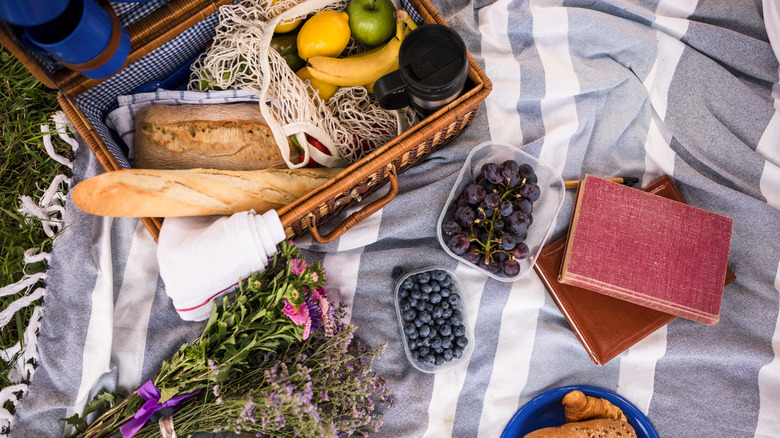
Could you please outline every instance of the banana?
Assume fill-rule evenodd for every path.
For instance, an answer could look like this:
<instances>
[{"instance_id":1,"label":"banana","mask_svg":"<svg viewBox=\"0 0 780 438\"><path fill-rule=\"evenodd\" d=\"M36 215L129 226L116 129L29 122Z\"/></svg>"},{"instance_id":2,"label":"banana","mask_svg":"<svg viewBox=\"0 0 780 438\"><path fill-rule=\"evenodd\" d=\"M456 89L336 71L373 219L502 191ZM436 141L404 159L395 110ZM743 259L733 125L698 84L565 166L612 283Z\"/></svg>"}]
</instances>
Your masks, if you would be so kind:
<instances>
[{"instance_id":1,"label":"banana","mask_svg":"<svg viewBox=\"0 0 780 438\"><path fill-rule=\"evenodd\" d=\"M401 23L397 21L397 34L384 45L370 51L342 58L319 56L312 57L307 60L310 74L315 78L324 82L340 86L362 86L368 84L372 84L379 78L398 69L398 54L401 43L406 34Z\"/></svg>"}]
</instances>

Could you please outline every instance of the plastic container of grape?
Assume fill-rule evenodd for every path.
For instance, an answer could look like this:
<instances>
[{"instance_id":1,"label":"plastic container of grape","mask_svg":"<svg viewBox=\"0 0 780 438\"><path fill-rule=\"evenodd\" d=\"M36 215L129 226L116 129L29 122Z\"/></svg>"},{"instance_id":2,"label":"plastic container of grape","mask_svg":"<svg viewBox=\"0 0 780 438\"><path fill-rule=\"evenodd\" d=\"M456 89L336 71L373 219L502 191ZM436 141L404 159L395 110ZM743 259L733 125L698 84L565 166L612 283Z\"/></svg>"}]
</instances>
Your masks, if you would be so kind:
<instances>
[{"instance_id":1,"label":"plastic container of grape","mask_svg":"<svg viewBox=\"0 0 780 438\"><path fill-rule=\"evenodd\" d=\"M551 167L541 162L533 156L512 145L490 142L485 142L475 147L468 156L442 210L437 227L437 235L442 248L451 256L482 273L503 282L511 282L519 280L532 271L535 260L546 243L554 227L555 221L563 203L565 189L562 177ZM490 272L454 253L448 246L442 233L442 225L446 219L448 208L469 183L477 179L483 165L492 162L501 163L512 158L520 164L527 163L533 168L538 180L537 184L540 189L540 197L534 202L532 211L533 221L529 227L524 242L529 248L529 256L518 261L520 265L519 273L514 276L507 276L501 272L497 273Z\"/></svg>"},{"instance_id":2,"label":"plastic container of grape","mask_svg":"<svg viewBox=\"0 0 780 438\"><path fill-rule=\"evenodd\" d=\"M399 277L396 283L394 298L396 311L399 324L400 333L406 356L411 365L418 370L427 373L434 373L441 370L456 367L469 360L474 348L474 339L473 326L471 322L470 308L467 295L462 288L460 283L454 273L445 267L437 266L432 266L415 270L405 273ZM431 272L435 270L440 270L446 272L451 278L453 286L452 291L458 293L460 297L460 309L463 316L463 324L465 328L465 336L468 341L467 345L463 349L463 355L459 358L455 358L440 365L431 367L426 366L416 361L413 357L406 334L404 332L404 321L402 317L399 295L401 291L403 282L408 278L423 272Z\"/></svg>"}]
</instances>

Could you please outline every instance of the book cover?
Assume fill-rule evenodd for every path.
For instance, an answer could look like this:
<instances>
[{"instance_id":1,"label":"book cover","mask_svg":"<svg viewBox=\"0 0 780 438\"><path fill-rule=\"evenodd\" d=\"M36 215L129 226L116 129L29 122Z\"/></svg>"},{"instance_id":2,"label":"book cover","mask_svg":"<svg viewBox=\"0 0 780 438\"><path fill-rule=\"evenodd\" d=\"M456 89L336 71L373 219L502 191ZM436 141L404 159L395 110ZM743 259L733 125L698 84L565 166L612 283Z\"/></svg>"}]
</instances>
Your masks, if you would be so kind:
<instances>
[{"instance_id":1,"label":"book cover","mask_svg":"<svg viewBox=\"0 0 780 438\"><path fill-rule=\"evenodd\" d=\"M537 259L534 267L563 315L593 362L598 365L604 365L615 357L674 319L673 315L585 289L560 283L558 277L565 246L566 237L562 237L544 248ZM670 178L663 176L643 189L649 193L682 202L686 202ZM736 279L734 272L727 268L725 285Z\"/></svg>"},{"instance_id":2,"label":"book cover","mask_svg":"<svg viewBox=\"0 0 780 438\"><path fill-rule=\"evenodd\" d=\"M578 188L577 197L566 242L559 278L561 283L580 287L705 324L715 324L719 318L723 286L725 281L733 221L727 217L590 175L587 175Z\"/></svg>"}]
</instances>

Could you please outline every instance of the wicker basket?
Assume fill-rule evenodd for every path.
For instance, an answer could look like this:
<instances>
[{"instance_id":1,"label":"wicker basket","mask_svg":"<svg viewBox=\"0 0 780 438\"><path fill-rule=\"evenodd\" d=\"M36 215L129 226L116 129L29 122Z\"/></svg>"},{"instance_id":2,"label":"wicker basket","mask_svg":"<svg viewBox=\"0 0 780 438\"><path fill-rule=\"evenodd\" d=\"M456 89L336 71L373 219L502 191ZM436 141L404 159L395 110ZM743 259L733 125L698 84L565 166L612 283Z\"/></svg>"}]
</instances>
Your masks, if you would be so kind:
<instances>
[{"instance_id":1,"label":"wicker basket","mask_svg":"<svg viewBox=\"0 0 780 438\"><path fill-rule=\"evenodd\" d=\"M469 53L469 71L466 91L457 99L426 118L402 134L350 166L319 188L278 211L288 239L310 233L320 244L332 241L391 201L398 191L398 176L455 138L470 124L481 104L493 86ZM93 124L76 101L76 97L102 82L64 68L51 73L42 66L7 29L0 27L0 43L15 56L46 86L58 89L58 101L79 134L107 172L122 168ZM170 0L153 12L127 27L131 40L131 50L125 68L212 14L231 0ZM322 234L318 227L347 208L354 205L389 182L391 190L380 199L364 206L326 234ZM409 0L427 23L446 24L445 20L428 0ZM158 218L140 218L156 239L162 223Z\"/></svg>"}]
</instances>

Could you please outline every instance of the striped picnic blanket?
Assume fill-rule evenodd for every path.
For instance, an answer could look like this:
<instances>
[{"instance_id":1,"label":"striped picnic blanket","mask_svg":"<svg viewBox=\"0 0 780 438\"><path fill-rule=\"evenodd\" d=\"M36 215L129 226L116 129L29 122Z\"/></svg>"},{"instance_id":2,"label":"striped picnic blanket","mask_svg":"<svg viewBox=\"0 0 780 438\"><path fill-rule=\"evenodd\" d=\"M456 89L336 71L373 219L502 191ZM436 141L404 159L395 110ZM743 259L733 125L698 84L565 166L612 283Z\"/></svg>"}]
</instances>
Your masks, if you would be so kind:
<instances>
[{"instance_id":1,"label":"striped picnic blanket","mask_svg":"<svg viewBox=\"0 0 780 438\"><path fill-rule=\"evenodd\" d=\"M309 261L322 261L328 275L328 293L348 304L359 337L371 345L388 344L374 368L387 379L398 403L385 411L378 437L498 437L517 409L547 389L573 384L595 385L619 393L644 412L662 437L780 437L780 87L777 61L780 50L780 7L776 1L617 0L433 1L449 24L459 32L495 87L469 128L454 141L399 177L400 189L394 201L332 243L323 246L306 237L297 240ZM729 263L738 279L724 289L721 320L712 327L677 318L602 367L593 364L535 272L514 283L497 282L448 257L436 239L436 220L470 148L487 140L516 145L556 169L564 178L634 176L646 184L664 174L672 175L688 203L735 219ZM58 419L78 412L98 388L131 392L156 373L161 361L198 334L203 324L179 321L158 280L154 241L137 220L91 217L69 203L64 218L66 226L53 245L38 351L38 365L28 392L19 404L11 436L60 436L64 426ZM455 271L469 296L475 336L473 355L464 366L433 374L419 373L406 361L393 304L394 268L410 269L439 264ZM81 147L74 163L74 183L100 172L95 157ZM568 191L551 238L564 236L573 207L574 191Z\"/></svg>"}]
</instances>

